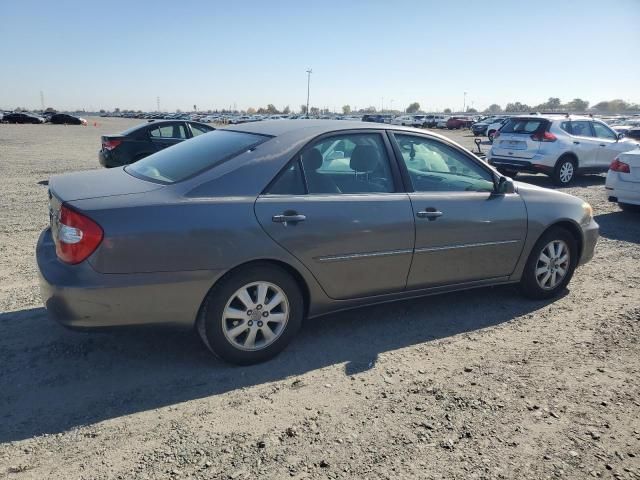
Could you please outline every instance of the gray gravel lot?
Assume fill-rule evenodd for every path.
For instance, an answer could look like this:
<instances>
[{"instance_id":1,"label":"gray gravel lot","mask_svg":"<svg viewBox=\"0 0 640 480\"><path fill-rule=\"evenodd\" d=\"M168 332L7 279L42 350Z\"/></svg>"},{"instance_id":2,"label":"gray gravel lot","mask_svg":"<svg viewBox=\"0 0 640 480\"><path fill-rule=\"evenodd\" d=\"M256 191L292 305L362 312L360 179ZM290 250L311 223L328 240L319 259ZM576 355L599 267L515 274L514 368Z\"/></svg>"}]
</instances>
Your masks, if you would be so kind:
<instances>
[{"instance_id":1,"label":"gray gravel lot","mask_svg":"<svg viewBox=\"0 0 640 480\"><path fill-rule=\"evenodd\" d=\"M565 295L553 302L524 300L513 287L488 288L361 309L308 322L292 345L274 361L248 368L228 367L210 356L193 333L166 329L134 329L109 333L73 333L48 320L39 300L34 250L38 235L48 222L45 182L51 174L99 167L97 157L101 134L119 132L141 121L90 117L89 126L0 125L0 478L64 479L283 478L457 479L522 478L640 478L640 214L624 213L605 200L603 176L585 176L567 191L592 203L602 234L594 260L577 271ZM474 147L471 133L440 131L469 148ZM521 176L524 181L551 188L551 180L542 176Z\"/></svg>"}]
</instances>

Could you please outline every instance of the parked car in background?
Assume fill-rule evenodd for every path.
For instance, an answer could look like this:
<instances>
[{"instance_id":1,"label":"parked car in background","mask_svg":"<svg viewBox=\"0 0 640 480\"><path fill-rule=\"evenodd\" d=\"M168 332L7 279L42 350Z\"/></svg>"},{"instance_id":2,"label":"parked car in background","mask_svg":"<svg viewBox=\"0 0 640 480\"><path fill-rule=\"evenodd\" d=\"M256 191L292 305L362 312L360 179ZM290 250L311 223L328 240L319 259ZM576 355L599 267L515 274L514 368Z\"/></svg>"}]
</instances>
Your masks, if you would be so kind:
<instances>
[{"instance_id":1,"label":"parked car in background","mask_svg":"<svg viewBox=\"0 0 640 480\"><path fill-rule=\"evenodd\" d=\"M512 177L519 172L543 173L549 175L556 185L563 186L570 184L578 174L606 172L614 158L621 153L638 148L639 144L636 140L626 138L615 132L603 122L590 117L546 115L511 117L496 135L492 146L487 155L487 161L504 174Z\"/></svg>"},{"instance_id":2,"label":"parked car in background","mask_svg":"<svg viewBox=\"0 0 640 480\"><path fill-rule=\"evenodd\" d=\"M491 143L493 143L496 133L506 124L510 117L501 117L501 118L494 120L494 122L488 125L486 129L486 135Z\"/></svg>"},{"instance_id":3,"label":"parked car in background","mask_svg":"<svg viewBox=\"0 0 640 480\"><path fill-rule=\"evenodd\" d=\"M619 154L610 165L606 178L605 189L609 201L617 203L624 210L630 210L640 212L640 149L636 149Z\"/></svg>"},{"instance_id":4,"label":"parked car in background","mask_svg":"<svg viewBox=\"0 0 640 480\"><path fill-rule=\"evenodd\" d=\"M39 116L33 114L27 113L11 113L3 115L2 122L6 123L23 124L40 124L45 123L45 119Z\"/></svg>"},{"instance_id":5,"label":"parked car in background","mask_svg":"<svg viewBox=\"0 0 640 480\"><path fill-rule=\"evenodd\" d=\"M447 121L448 123L450 117L448 116L438 116L437 119L436 128L442 129L447 128Z\"/></svg>"},{"instance_id":6,"label":"parked car in background","mask_svg":"<svg viewBox=\"0 0 640 480\"><path fill-rule=\"evenodd\" d=\"M635 127L628 129L624 135L627 138L635 140L640 141L640 127Z\"/></svg>"},{"instance_id":7,"label":"parked car in background","mask_svg":"<svg viewBox=\"0 0 640 480\"><path fill-rule=\"evenodd\" d=\"M127 130L120 134L102 136L102 144L99 154L99 161L101 165L108 168L128 165L159 151L191 138L215 130L212 126L196 122L172 120L160 120L138 125Z\"/></svg>"},{"instance_id":8,"label":"parked car in background","mask_svg":"<svg viewBox=\"0 0 640 480\"><path fill-rule=\"evenodd\" d=\"M61 113L58 113L50 115L49 122L53 124L74 125L87 125L86 119L75 116L69 114Z\"/></svg>"},{"instance_id":9,"label":"parked car in background","mask_svg":"<svg viewBox=\"0 0 640 480\"><path fill-rule=\"evenodd\" d=\"M450 129L454 129L469 128L473 122L469 117L463 116L452 116L447 119L446 128Z\"/></svg>"},{"instance_id":10,"label":"parked car in background","mask_svg":"<svg viewBox=\"0 0 640 480\"><path fill-rule=\"evenodd\" d=\"M392 119L391 120L391 115L379 114L365 114L362 118L363 123L364 122L383 123L391 123Z\"/></svg>"},{"instance_id":11,"label":"parked car in background","mask_svg":"<svg viewBox=\"0 0 640 480\"><path fill-rule=\"evenodd\" d=\"M506 118L501 116L490 116L492 117L487 117L479 121L472 124L471 129L472 133L476 136L486 136L489 125L500 122Z\"/></svg>"},{"instance_id":12,"label":"parked car in background","mask_svg":"<svg viewBox=\"0 0 640 480\"><path fill-rule=\"evenodd\" d=\"M417 127L422 127L425 121L425 115L402 115L392 119L390 123L397 125Z\"/></svg>"},{"instance_id":13,"label":"parked car in background","mask_svg":"<svg viewBox=\"0 0 640 480\"><path fill-rule=\"evenodd\" d=\"M337 310L431 294L495 284L518 284L525 295L538 299L552 298L564 291L577 266L591 260L599 231L590 206L581 199L562 193L515 182L501 175L464 148L439 135L399 126L328 120L283 120L252 123L215 131L153 155L125 168L76 172L52 177L49 183L50 226L40 235L36 257L41 280L41 297L51 317L68 326L83 328L163 323L195 328L208 348L226 361L248 365L274 357L292 340L305 317L317 317Z\"/></svg>"}]
</instances>

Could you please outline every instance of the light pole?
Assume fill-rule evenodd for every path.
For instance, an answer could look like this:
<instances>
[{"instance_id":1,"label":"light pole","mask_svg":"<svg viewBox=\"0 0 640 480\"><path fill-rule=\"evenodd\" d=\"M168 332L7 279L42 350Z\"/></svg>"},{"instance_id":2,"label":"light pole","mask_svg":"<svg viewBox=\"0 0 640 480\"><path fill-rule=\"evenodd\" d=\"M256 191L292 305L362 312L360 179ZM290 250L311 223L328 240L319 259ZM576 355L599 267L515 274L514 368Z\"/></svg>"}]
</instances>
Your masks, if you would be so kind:
<instances>
[{"instance_id":1,"label":"light pole","mask_svg":"<svg viewBox=\"0 0 640 480\"><path fill-rule=\"evenodd\" d=\"M310 88L310 78L312 71L312 70L310 67L306 72L308 75L308 80L307 97L306 112L306 116L309 117L309 108Z\"/></svg>"},{"instance_id":2,"label":"light pole","mask_svg":"<svg viewBox=\"0 0 640 480\"><path fill-rule=\"evenodd\" d=\"M466 110L466 97L467 93L465 90L463 100L463 114Z\"/></svg>"},{"instance_id":3,"label":"light pole","mask_svg":"<svg viewBox=\"0 0 640 480\"><path fill-rule=\"evenodd\" d=\"M394 99L391 99L390 102L390 111L393 112L393 105Z\"/></svg>"}]
</instances>

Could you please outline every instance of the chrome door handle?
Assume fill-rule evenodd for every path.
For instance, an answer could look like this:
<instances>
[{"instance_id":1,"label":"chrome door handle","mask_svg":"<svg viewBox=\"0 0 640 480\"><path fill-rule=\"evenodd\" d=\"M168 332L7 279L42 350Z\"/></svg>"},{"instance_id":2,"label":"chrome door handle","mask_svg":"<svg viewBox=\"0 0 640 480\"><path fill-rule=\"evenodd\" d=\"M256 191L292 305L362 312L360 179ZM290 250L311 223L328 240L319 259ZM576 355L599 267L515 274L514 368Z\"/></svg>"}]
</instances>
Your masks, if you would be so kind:
<instances>
[{"instance_id":1,"label":"chrome door handle","mask_svg":"<svg viewBox=\"0 0 640 480\"><path fill-rule=\"evenodd\" d=\"M278 215L274 215L271 220L276 223L281 223L286 226L288 222L295 223L301 222L306 220L306 216L301 214L282 214Z\"/></svg>"},{"instance_id":2,"label":"chrome door handle","mask_svg":"<svg viewBox=\"0 0 640 480\"><path fill-rule=\"evenodd\" d=\"M431 221L435 220L441 216L443 215L443 213L434 209L429 209L431 210L418 211L416 215L420 218L426 218L430 220Z\"/></svg>"}]
</instances>

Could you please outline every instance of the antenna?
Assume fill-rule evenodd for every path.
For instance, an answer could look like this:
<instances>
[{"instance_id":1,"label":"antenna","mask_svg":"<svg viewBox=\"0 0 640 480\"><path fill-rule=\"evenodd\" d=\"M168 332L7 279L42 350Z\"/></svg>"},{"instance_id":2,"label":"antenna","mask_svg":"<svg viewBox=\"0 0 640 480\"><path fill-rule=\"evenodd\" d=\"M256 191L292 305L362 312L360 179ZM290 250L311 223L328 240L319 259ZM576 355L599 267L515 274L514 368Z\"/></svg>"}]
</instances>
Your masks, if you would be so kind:
<instances>
[{"instance_id":1,"label":"antenna","mask_svg":"<svg viewBox=\"0 0 640 480\"><path fill-rule=\"evenodd\" d=\"M41 89L40 94L41 108L43 112L45 110L45 106L44 95L43 91Z\"/></svg>"}]
</instances>

